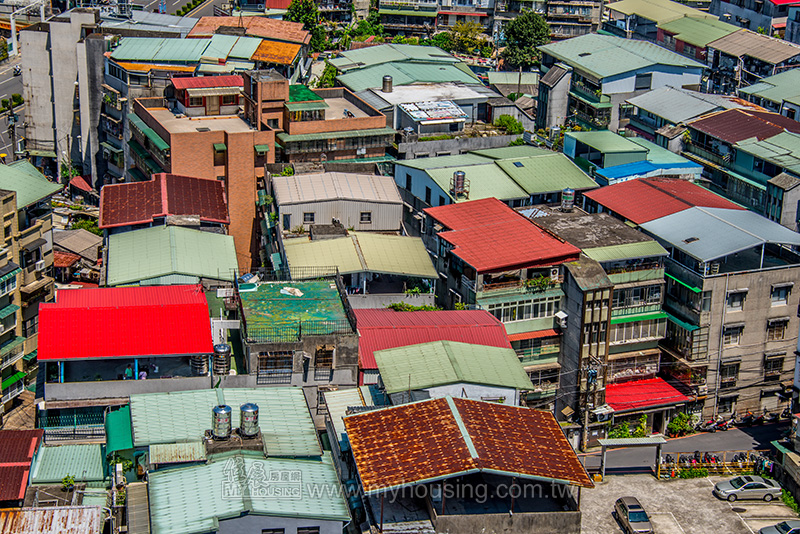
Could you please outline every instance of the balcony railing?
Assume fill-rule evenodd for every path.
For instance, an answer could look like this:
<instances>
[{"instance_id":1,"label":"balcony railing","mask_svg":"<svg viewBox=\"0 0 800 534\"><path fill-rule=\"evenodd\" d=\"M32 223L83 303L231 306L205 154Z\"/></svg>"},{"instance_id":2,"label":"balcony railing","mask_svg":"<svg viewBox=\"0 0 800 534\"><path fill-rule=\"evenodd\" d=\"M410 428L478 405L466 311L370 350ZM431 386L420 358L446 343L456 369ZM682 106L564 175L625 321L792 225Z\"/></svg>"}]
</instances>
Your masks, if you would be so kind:
<instances>
[{"instance_id":1,"label":"balcony railing","mask_svg":"<svg viewBox=\"0 0 800 534\"><path fill-rule=\"evenodd\" d=\"M21 380L15 384L8 389L3 391L2 403L6 403L19 395L24 390L24 386Z\"/></svg>"},{"instance_id":2,"label":"balcony railing","mask_svg":"<svg viewBox=\"0 0 800 534\"><path fill-rule=\"evenodd\" d=\"M17 347L8 354L2 356L2 361L0 364L0 369L3 369L10 365L11 365L18 361L24 356L23 345L20 345L18 349Z\"/></svg>"},{"instance_id":3,"label":"balcony railing","mask_svg":"<svg viewBox=\"0 0 800 534\"><path fill-rule=\"evenodd\" d=\"M591 101L600 104L607 104L611 102L610 97L606 95L602 94L602 88L591 86L578 81L573 81L571 88L574 92L578 93L585 97Z\"/></svg>"},{"instance_id":4,"label":"balcony railing","mask_svg":"<svg viewBox=\"0 0 800 534\"><path fill-rule=\"evenodd\" d=\"M532 400L541 398L549 396L555 394L558 389L558 383L554 382L542 382L534 385L534 389L525 393L526 400Z\"/></svg>"},{"instance_id":5,"label":"balcony railing","mask_svg":"<svg viewBox=\"0 0 800 534\"><path fill-rule=\"evenodd\" d=\"M610 117L605 116L597 117L578 110L573 108L572 113L575 117L584 123L591 127L600 128L606 128L610 122Z\"/></svg>"},{"instance_id":6,"label":"balcony railing","mask_svg":"<svg viewBox=\"0 0 800 534\"><path fill-rule=\"evenodd\" d=\"M549 360L553 360L560 351L560 344L553 344L551 345L544 345L540 347L535 347L523 349L518 349L515 351L520 360L523 365L530 365L539 363L543 363Z\"/></svg>"}]
</instances>

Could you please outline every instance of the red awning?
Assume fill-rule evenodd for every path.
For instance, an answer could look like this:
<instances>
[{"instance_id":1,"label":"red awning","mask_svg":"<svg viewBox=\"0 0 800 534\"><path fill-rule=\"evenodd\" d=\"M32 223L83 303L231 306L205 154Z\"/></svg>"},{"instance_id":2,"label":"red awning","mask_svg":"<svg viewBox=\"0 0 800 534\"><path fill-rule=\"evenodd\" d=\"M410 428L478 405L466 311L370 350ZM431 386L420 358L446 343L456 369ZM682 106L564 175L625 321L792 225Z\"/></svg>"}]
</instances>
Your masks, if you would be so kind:
<instances>
[{"instance_id":1,"label":"red awning","mask_svg":"<svg viewBox=\"0 0 800 534\"><path fill-rule=\"evenodd\" d=\"M523 340L557 336L561 334L553 329L548 329L532 332L528 332L516 334L512 334L508 335L508 341L518 341Z\"/></svg>"},{"instance_id":2,"label":"red awning","mask_svg":"<svg viewBox=\"0 0 800 534\"><path fill-rule=\"evenodd\" d=\"M618 384L611 384L606 387L606 403L617 412L627 411L657 406L677 404L689 401L690 399L660 377Z\"/></svg>"},{"instance_id":3,"label":"red awning","mask_svg":"<svg viewBox=\"0 0 800 534\"><path fill-rule=\"evenodd\" d=\"M443 11L439 11L438 14L441 15L453 15L457 16L459 15L464 16L485 17L489 16L488 13L468 12L455 12Z\"/></svg>"},{"instance_id":4,"label":"red awning","mask_svg":"<svg viewBox=\"0 0 800 534\"><path fill-rule=\"evenodd\" d=\"M777 22L772 24L772 27L776 29L785 29L787 25L788 24L784 21L785 22Z\"/></svg>"}]
</instances>

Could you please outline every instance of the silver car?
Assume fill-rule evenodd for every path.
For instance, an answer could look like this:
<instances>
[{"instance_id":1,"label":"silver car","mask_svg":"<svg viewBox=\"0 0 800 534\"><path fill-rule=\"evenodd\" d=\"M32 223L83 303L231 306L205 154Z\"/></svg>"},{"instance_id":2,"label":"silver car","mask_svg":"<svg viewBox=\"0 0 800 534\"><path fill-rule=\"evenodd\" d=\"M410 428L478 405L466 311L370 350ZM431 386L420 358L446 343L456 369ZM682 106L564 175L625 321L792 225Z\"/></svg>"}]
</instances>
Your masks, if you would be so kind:
<instances>
[{"instance_id":1,"label":"silver car","mask_svg":"<svg viewBox=\"0 0 800 534\"><path fill-rule=\"evenodd\" d=\"M626 534L652 534L653 532L649 518L636 497L622 497L615 502L613 515L620 523Z\"/></svg>"},{"instance_id":2,"label":"silver car","mask_svg":"<svg viewBox=\"0 0 800 534\"><path fill-rule=\"evenodd\" d=\"M747 475L749 476L740 476L727 481L717 483L714 488L713 494L720 498L733 502L739 499L762 499L768 502L781 496L781 488L779 484L773 480L755 476Z\"/></svg>"},{"instance_id":3,"label":"silver car","mask_svg":"<svg viewBox=\"0 0 800 534\"><path fill-rule=\"evenodd\" d=\"M765 527L759 530L759 534L800 534L800 521L796 520L792 520L790 521L785 521L772 526Z\"/></svg>"}]
</instances>

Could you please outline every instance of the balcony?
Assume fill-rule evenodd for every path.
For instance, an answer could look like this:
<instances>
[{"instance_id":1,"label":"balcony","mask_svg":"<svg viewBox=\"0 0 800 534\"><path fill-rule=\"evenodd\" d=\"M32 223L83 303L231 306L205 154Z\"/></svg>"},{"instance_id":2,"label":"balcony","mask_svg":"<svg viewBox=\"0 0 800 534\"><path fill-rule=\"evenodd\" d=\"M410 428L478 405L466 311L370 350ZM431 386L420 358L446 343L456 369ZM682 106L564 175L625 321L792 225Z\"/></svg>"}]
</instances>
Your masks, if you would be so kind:
<instances>
[{"instance_id":1,"label":"balcony","mask_svg":"<svg viewBox=\"0 0 800 534\"><path fill-rule=\"evenodd\" d=\"M24 389L24 385L21 377L18 382L9 388L3 390L3 394L1 403L4 404L15 398L21 394ZM24 379L24 373L22 373L23 377Z\"/></svg>"},{"instance_id":2,"label":"balcony","mask_svg":"<svg viewBox=\"0 0 800 534\"><path fill-rule=\"evenodd\" d=\"M589 128L602 129L607 128L610 122L610 117L606 116L601 116L599 117L582 112L572 107L571 112L572 115Z\"/></svg>"},{"instance_id":3,"label":"balcony","mask_svg":"<svg viewBox=\"0 0 800 534\"><path fill-rule=\"evenodd\" d=\"M552 344L538 347L534 347L523 349L518 349L515 351L523 366L550 364L557 364L560 351L560 344Z\"/></svg>"},{"instance_id":4,"label":"balcony","mask_svg":"<svg viewBox=\"0 0 800 534\"><path fill-rule=\"evenodd\" d=\"M554 382L542 382L538 384L534 383L534 389L526 393L525 397L527 401L540 399L555 395L558 389L558 383Z\"/></svg>"},{"instance_id":5,"label":"balcony","mask_svg":"<svg viewBox=\"0 0 800 534\"><path fill-rule=\"evenodd\" d=\"M495 295L503 293L514 294L528 294L544 292L557 287L563 282L563 275L556 277L543 277L532 279L517 279L498 282L484 283L479 291L475 291L474 286L474 282L470 281L463 277L462 282L467 281L470 289L476 293L476 297L480 298L489 296L489 294Z\"/></svg>"},{"instance_id":6,"label":"balcony","mask_svg":"<svg viewBox=\"0 0 800 534\"><path fill-rule=\"evenodd\" d=\"M576 80L572 82L571 91L573 92L583 100L592 105L605 105L605 107L611 106L611 100L609 96L602 94L602 89L598 87L589 85Z\"/></svg>"}]
</instances>

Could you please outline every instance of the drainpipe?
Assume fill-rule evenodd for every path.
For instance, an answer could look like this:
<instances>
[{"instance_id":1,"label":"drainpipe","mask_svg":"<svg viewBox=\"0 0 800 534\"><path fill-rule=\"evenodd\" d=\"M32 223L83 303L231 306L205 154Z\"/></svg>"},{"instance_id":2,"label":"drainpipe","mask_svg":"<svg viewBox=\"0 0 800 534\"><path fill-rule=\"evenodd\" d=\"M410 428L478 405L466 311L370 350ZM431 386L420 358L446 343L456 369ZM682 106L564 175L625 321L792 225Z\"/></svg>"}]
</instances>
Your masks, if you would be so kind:
<instances>
[{"instance_id":1,"label":"drainpipe","mask_svg":"<svg viewBox=\"0 0 800 534\"><path fill-rule=\"evenodd\" d=\"M722 319L720 327L719 344L717 363L717 373L714 400L713 418L717 417L720 383L721 385L721 376L720 374L722 357L724 348L723 341L724 343L724 327L727 305L727 296L729 285L729 279L730 273L726 273L726 277L725 290L723 304L722 315ZM702 292L701 294L701 300L702 298Z\"/></svg>"}]
</instances>

